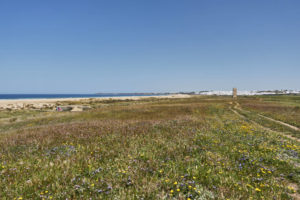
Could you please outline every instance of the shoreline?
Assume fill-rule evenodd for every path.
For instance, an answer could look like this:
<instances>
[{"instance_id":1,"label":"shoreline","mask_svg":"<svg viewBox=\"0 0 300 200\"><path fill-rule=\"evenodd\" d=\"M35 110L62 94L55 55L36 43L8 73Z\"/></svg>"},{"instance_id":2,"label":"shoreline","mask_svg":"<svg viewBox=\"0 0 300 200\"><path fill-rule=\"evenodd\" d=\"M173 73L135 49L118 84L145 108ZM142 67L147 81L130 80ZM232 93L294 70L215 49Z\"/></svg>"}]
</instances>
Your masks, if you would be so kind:
<instances>
[{"instance_id":1,"label":"shoreline","mask_svg":"<svg viewBox=\"0 0 300 200\"><path fill-rule=\"evenodd\" d=\"M108 100L138 100L150 98L159 98L157 99L166 98L187 98L191 97L191 95L179 94L176 94L172 95L167 95L147 96L129 96L109 97L87 97L63 98L59 98L31 99L0 99L0 109L22 109L28 107L28 106L33 107L39 109L44 107L55 106L55 103L60 102L76 101L93 100L97 100L101 101Z\"/></svg>"}]
</instances>

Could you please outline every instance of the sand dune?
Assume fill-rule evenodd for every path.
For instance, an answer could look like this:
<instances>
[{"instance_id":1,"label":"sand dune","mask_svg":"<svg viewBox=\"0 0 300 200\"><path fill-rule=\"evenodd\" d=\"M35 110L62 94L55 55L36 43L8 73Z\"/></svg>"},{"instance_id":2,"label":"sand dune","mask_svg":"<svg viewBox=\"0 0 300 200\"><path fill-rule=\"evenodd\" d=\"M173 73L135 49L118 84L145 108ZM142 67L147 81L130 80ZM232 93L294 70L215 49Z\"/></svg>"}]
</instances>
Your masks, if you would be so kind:
<instances>
[{"instance_id":1,"label":"sand dune","mask_svg":"<svg viewBox=\"0 0 300 200\"><path fill-rule=\"evenodd\" d=\"M149 98L186 98L190 97L190 95L180 94L176 94L174 95L153 96L138 96L118 97L105 97L85 98L65 98L45 99L22 99L4 100L0 100L0 109L15 109L15 110L28 108L37 109L53 107L55 106L57 102L77 101L90 100L88 99L103 100L137 100Z\"/></svg>"}]
</instances>

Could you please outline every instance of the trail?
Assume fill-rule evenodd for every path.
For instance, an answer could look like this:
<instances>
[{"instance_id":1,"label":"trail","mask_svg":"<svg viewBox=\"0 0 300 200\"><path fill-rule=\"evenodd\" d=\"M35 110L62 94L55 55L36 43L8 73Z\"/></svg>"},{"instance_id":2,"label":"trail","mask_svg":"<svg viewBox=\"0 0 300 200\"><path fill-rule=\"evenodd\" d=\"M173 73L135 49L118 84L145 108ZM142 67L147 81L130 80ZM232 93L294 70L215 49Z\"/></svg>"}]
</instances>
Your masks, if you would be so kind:
<instances>
[{"instance_id":1,"label":"trail","mask_svg":"<svg viewBox=\"0 0 300 200\"><path fill-rule=\"evenodd\" d=\"M300 142L300 139L287 134L283 132L276 131L262 125L254 121L239 113L238 111L243 112L251 113L250 112L250 111L243 110L238 102L237 103L236 101L234 106L230 108L231 111L240 117L246 120L248 120L252 123L261 128L267 131L268 131L279 134L290 139L295 141ZM295 127L292 129L295 130L299 130L298 128L293 126L277 120L258 114L258 116L262 117L274 122L278 123L287 127L291 128L290 126ZM232 105L233 103L231 102L230 104ZM297 129L293 129L295 128L297 128ZM286 125L290 125L288 126ZM279 123L280 122L282 123Z\"/></svg>"},{"instance_id":2,"label":"trail","mask_svg":"<svg viewBox=\"0 0 300 200\"><path fill-rule=\"evenodd\" d=\"M264 130L271 132L276 133L282 136L298 142L300 142L300 139L294 137L290 135L288 135L283 132L275 131L256 122L239 113L238 111L250 113L250 111L243 110L240 106L238 102L235 102L235 105L232 107L230 107L230 110L235 114L241 118L249 121L255 125L263 129ZM289 194L290 196L296 200L300 200L300 194L297 192L299 188L297 184L289 182L288 185L289 187L293 188L296 192L292 194ZM258 114L258 116L262 117L277 123L281 124L290 128L292 128L293 127L293 130L299 130L298 128L290 125L283 122L266 117L262 115ZM230 106L231 105L234 103L230 102ZM296 128L298 129L294 129L294 128Z\"/></svg>"},{"instance_id":3,"label":"trail","mask_svg":"<svg viewBox=\"0 0 300 200\"><path fill-rule=\"evenodd\" d=\"M300 129L299 128L294 126L278 120L273 119L269 117L263 116L265 115L258 114L258 116L262 117L269 120L277 123L292 129L298 131L300 131Z\"/></svg>"},{"instance_id":4,"label":"trail","mask_svg":"<svg viewBox=\"0 0 300 200\"><path fill-rule=\"evenodd\" d=\"M287 127L292 129L296 131L300 131L300 128L297 127L281 121L273 119L273 118L268 117L261 114L257 114L257 115L266 119L270 121L272 121L276 123ZM250 111L247 111L241 108L240 104L237 101L234 107L234 109L237 109L244 112L250 113Z\"/></svg>"}]
</instances>

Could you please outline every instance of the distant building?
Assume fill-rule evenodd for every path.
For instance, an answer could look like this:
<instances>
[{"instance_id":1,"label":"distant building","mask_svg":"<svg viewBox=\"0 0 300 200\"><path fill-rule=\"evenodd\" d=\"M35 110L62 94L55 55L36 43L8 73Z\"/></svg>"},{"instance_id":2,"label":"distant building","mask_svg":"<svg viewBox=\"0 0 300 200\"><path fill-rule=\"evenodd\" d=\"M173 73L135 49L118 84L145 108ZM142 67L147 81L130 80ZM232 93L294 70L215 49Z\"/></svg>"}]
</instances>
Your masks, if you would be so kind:
<instances>
[{"instance_id":1,"label":"distant building","mask_svg":"<svg viewBox=\"0 0 300 200\"><path fill-rule=\"evenodd\" d=\"M233 88L233 98L236 99L237 97L237 88Z\"/></svg>"}]
</instances>

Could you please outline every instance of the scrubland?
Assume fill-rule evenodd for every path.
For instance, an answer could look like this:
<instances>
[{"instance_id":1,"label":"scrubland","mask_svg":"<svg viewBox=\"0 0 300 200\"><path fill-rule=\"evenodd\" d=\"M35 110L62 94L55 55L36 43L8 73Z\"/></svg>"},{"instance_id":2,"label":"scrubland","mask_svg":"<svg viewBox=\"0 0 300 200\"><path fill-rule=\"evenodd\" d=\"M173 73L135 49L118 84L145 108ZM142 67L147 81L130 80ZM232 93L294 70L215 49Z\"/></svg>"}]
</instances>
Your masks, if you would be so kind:
<instances>
[{"instance_id":1,"label":"scrubland","mask_svg":"<svg viewBox=\"0 0 300 200\"><path fill-rule=\"evenodd\" d=\"M299 127L300 115L298 98L286 97L287 100L282 97L240 97L235 103L230 97L211 97L207 96L182 99L147 99L136 101L98 101L83 102L92 106L92 110L80 112L26 111L0 111L0 199L295 199L299 198L300 171L299 166L300 143L297 139L300 133L283 128L279 129L278 125L255 119L258 112ZM233 112L237 102L246 112L238 111L243 117ZM284 136L290 134L293 138Z\"/></svg>"}]
</instances>

